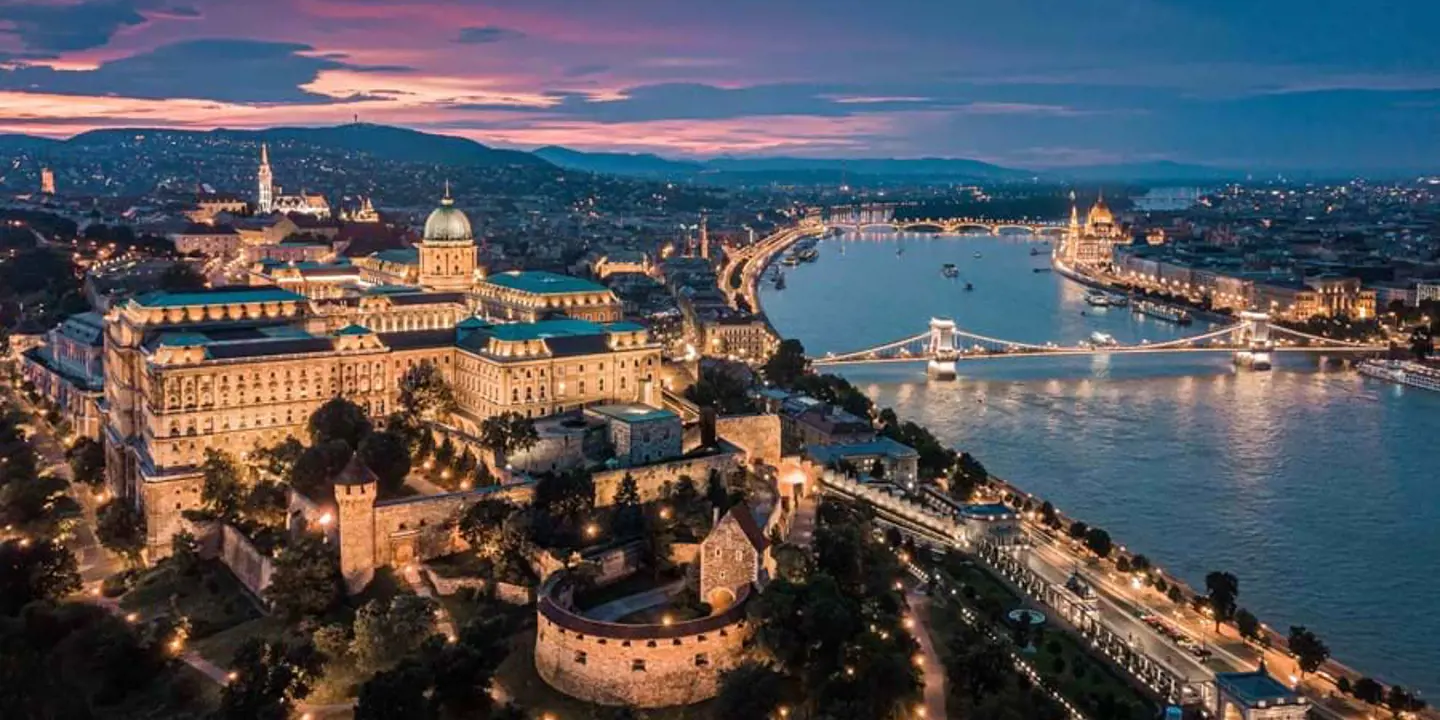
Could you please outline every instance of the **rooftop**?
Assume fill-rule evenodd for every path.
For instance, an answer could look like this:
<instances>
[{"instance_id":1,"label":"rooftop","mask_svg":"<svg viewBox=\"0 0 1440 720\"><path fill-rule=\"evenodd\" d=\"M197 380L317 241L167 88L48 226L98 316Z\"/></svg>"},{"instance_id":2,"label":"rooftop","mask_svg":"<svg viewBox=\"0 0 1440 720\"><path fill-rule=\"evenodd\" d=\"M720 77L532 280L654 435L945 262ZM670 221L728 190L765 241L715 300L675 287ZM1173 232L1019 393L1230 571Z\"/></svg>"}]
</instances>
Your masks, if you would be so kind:
<instances>
[{"instance_id":1,"label":"rooftop","mask_svg":"<svg viewBox=\"0 0 1440 720\"><path fill-rule=\"evenodd\" d=\"M180 292L154 291L137 296L134 302L143 307L155 308L168 307L203 306L236 303L263 302L300 302L305 300L305 296L273 286L230 286L194 291Z\"/></svg>"},{"instance_id":2,"label":"rooftop","mask_svg":"<svg viewBox=\"0 0 1440 720\"><path fill-rule=\"evenodd\" d=\"M894 458L903 458L918 457L918 453L913 449L888 437L879 437L872 441L861 443L826 445L808 445L804 453L820 464L826 464L848 458L882 456Z\"/></svg>"},{"instance_id":3,"label":"rooftop","mask_svg":"<svg viewBox=\"0 0 1440 720\"><path fill-rule=\"evenodd\" d=\"M1262 702L1273 704L1280 704L1298 702L1300 698L1289 688L1271 676L1262 668L1252 672L1230 673L1216 673L1216 683L1219 688L1249 706L1257 706Z\"/></svg>"},{"instance_id":4,"label":"rooftop","mask_svg":"<svg viewBox=\"0 0 1440 720\"><path fill-rule=\"evenodd\" d=\"M557 294L606 291L605 287L589 280L543 271L512 271L493 275L485 279L489 284L508 289L537 294Z\"/></svg>"},{"instance_id":5,"label":"rooftop","mask_svg":"<svg viewBox=\"0 0 1440 720\"><path fill-rule=\"evenodd\" d=\"M528 323L512 323L496 325L489 331L499 340L513 342L546 339L560 337L577 337L603 335L608 332L606 326L588 321L575 319L552 319Z\"/></svg>"},{"instance_id":6,"label":"rooftop","mask_svg":"<svg viewBox=\"0 0 1440 720\"><path fill-rule=\"evenodd\" d=\"M678 419L677 415L672 411L640 404L618 403L620 404L607 404L588 407L586 411L606 416L615 420L626 422L642 422L660 420Z\"/></svg>"}]
</instances>

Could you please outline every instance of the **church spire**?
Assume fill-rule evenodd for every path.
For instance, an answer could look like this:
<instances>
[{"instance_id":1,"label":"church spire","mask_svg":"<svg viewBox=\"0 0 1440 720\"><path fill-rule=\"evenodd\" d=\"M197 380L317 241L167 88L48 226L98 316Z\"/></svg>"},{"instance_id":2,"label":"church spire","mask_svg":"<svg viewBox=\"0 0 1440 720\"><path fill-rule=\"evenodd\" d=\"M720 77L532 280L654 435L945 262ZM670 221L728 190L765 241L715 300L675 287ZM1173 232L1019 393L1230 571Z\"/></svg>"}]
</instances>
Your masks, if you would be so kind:
<instances>
[{"instance_id":1,"label":"church spire","mask_svg":"<svg viewBox=\"0 0 1440 720\"><path fill-rule=\"evenodd\" d=\"M272 212L274 203L273 198L274 191L273 182L273 177L268 157L268 143L262 143L259 168L257 174L257 208L260 213L265 214Z\"/></svg>"},{"instance_id":2,"label":"church spire","mask_svg":"<svg viewBox=\"0 0 1440 720\"><path fill-rule=\"evenodd\" d=\"M442 205L448 206L453 205L454 201L451 195L450 181L447 178L444 183L444 195L441 201Z\"/></svg>"}]
</instances>

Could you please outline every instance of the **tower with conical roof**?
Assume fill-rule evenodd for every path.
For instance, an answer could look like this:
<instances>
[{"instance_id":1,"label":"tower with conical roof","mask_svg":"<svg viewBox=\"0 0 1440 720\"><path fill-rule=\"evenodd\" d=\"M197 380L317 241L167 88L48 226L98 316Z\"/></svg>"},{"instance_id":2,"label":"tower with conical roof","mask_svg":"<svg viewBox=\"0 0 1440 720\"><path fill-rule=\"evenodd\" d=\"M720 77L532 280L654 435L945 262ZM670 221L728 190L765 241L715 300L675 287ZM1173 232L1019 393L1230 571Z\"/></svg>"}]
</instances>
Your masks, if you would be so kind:
<instances>
[{"instance_id":1,"label":"tower with conical roof","mask_svg":"<svg viewBox=\"0 0 1440 720\"><path fill-rule=\"evenodd\" d=\"M420 265L419 282L422 287L439 291L468 291L474 283L476 266L476 255L473 232L468 217L455 206L447 180L440 206L433 211L426 220L423 238L418 250Z\"/></svg>"},{"instance_id":2,"label":"tower with conical roof","mask_svg":"<svg viewBox=\"0 0 1440 720\"><path fill-rule=\"evenodd\" d=\"M268 144L262 143L259 167L257 174L257 211L265 215L272 212L274 207L273 194L273 177L268 158Z\"/></svg>"}]
</instances>

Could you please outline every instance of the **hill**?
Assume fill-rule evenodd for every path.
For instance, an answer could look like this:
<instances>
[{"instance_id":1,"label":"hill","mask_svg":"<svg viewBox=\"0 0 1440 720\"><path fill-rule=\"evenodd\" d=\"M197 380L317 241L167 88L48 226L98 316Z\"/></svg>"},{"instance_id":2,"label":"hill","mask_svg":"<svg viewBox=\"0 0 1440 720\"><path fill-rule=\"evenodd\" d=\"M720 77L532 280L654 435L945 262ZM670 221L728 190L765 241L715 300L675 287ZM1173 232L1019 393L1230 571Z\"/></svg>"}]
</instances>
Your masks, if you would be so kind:
<instances>
[{"instance_id":1,"label":"hill","mask_svg":"<svg viewBox=\"0 0 1440 720\"><path fill-rule=\"evenodd\" d=\"M701 163L695 162L671 160L649 153L585 152L558 146L546 146L532 151L535 156L562 168L595 173L648 178L683 177L701 172L705 169Z\"/></svg>"},{"instance_id":2,"label":"hill","mask_svg":"<svg viewBox=\"0 0 1440 720\"><path fill-rule=\"evenodd\" d=\"M282 127L259 130L218 129L207 131L195 131L143 128L104 129L85 132L55 144L54 148L69 150L91 150L113 148L136 143L138 138L166 142L173 146L265 142L343 153L360 153L384 161L490 166L514 165L543 166L547 162L529 153L491 148L469 139L421 132L404 128L363 123L328 127Z\"/></svg>"}]
</instances>

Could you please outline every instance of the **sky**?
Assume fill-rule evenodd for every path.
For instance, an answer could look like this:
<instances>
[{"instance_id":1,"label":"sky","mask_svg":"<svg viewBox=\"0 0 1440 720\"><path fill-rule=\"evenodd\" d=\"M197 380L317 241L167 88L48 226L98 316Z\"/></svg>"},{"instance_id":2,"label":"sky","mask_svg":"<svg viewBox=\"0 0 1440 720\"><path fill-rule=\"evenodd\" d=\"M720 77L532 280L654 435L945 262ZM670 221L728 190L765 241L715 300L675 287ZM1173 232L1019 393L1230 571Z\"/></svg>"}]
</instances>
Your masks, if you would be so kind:
<instances>
[{"instance_id":1,"label":"sky","mask_svg":"<svg viewBox=\"0 0 1440 720\"><path fill-rule=\"evenodd\" d=\"M554 144L589 150L653 152L667 156L964 157L1029 168L1168 160L1249 169L1436 170L1440 165L1440 3L1433 0L469 0L0 0L0 131L65 136L100 127L246 128L367 121L467 137L492 145L526 148Z\"/></svg>"}]
</instances>

